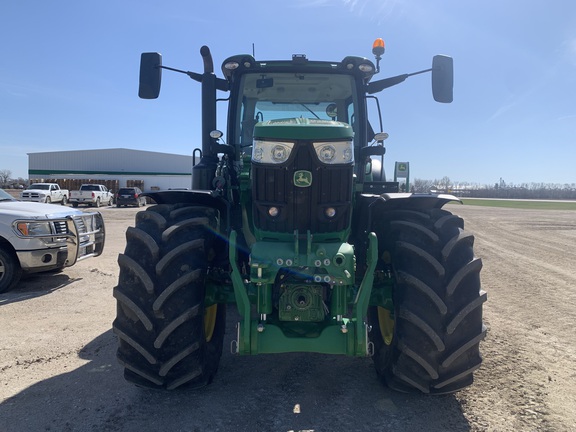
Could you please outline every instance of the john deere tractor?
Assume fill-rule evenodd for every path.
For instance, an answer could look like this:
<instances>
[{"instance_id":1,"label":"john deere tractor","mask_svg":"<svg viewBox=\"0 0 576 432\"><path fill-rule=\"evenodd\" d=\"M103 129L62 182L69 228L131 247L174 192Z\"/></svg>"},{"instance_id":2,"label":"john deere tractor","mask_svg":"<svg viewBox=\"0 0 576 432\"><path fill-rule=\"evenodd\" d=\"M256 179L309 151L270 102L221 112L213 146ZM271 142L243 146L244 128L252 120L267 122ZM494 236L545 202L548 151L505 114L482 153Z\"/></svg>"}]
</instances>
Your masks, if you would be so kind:
<instances>
[{"instance_id":1,"label":"john deere tractor","mask_svg":"<svg viewBox=\"0 0 576 432\"><path fill-rule=\"evenodd\" d=\"M471 384L480 362L479 344L485 335L481 311L487 295L480 289L481 260L473 254L474 237L463 229L463 219L442 208L446 203L459 200L451 195L399 192L398 182L386 181L382 162L385 151L378 100L373 95L418 74L431 72L434 100L445 103L452 102L453 69L451 57L435 56L430 69L373 81L385 48L381 38L374 43L375 63L363 57L348 56L339 61L314 61L301 54L286 60L260 61L246 54L232 56L222 63L223 78L216 77L209 48L202 46L203 74L163 66L159 53L142 53L139 96L147 100L159 97L162 69L183 73L202 85L202 147L193 151L192 190L170 190L147 193L156 204L137 214L134 227L127 229L125 253L119 255L120 276L113 295L117 300L117 315L113 327L119 341L117 354L127 380L139 386L161 389L204 386L213 380L222 354L227 306L235 303L238 318L230 350L237 355L307 352L372 358L379 378L394 390L449 394ZM227 134L217 131L217 92L227 93ZM369 121L368 106L373 107L381 129L376 133Z\"/></svg>"}]
</instances>

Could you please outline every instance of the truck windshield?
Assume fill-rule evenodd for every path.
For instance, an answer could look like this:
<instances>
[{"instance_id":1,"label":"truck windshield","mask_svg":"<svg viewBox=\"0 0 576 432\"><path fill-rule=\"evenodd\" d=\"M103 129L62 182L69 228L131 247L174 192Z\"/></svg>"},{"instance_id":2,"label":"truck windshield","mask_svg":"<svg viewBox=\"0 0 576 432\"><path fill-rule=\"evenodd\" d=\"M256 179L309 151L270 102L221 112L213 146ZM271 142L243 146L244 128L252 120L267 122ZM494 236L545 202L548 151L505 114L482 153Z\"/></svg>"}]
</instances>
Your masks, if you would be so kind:
<instances>
[{"instance_id":1,"label":"truck windshield","mask_svg":"<svg viewBox=\"0 0 576 432\"><path fill-rule=\"evenodd\" d=\"M298 117L314 119L334 120L349 123L354 129L354 115L357 99L354 91L355 87L353 77L349 75L318 73L310 73L285 73L247 74L243 75L238 90L239 94L233 136L229 137L244 148L252 144L254 126L257 122Z\"/></svg>"},{"instance_id":2,"label":"truck windshield","mask_svg":"<svg viewBox=\"0 0 576 432\"><path fill-rule=\"evenodd\" d=\"M33 184L29 186L28 189L33 190L33 189L38 190L49 190L50 186L51 185L45 184Z\"/></svg>"}]
</instances>

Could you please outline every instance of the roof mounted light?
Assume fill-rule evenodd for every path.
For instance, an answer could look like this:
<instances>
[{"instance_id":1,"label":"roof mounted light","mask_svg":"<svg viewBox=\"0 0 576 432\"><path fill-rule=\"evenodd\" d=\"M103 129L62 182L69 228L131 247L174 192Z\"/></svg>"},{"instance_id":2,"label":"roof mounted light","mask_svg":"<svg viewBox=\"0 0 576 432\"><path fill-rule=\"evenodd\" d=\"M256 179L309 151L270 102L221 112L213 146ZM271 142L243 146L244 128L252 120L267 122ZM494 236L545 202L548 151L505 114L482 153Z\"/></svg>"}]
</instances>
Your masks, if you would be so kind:
<instances>
[{"instance_id":1,"label":"roof mounted light","mask_svg":"<svg viewBox=\"0 0 576 432\"><path fill-rule=\"evenodd\" d=\"M385 51L385 43L383 39L382 38L378 38L373 42L372 52L377 58L383 55Z\"/></svg>"},{"instance_id":2,"label":"roof mounted light","mask_svg":"<svg viewBox=\"0 0 576 432\"><path fill-rule=\"evenodd\" d=\"M226 63L224 66L225 69L229 70L233 70L237 69L240 65L239 62L235 61L233 61Z\"/></svg>"},{"instance_id":3,"label":"roof mounted light","mask_svg":"<svg viewBox=\"0 0 576 432\"><path fill-rule=\"evenodd\" d=\"M375 56L376 62L376 73L380 73L380 68L379 63L381 59L381 56L384 54L385 50L385 44L383 39L382 38L378 38L373 42L372 52Z\"/></svg>"},{"instance_id":4,"label":"roof mounted light","mask_svg":"<svg viewBox=\"0 0 576 432\"><path fill-rule=\"evenodd\" d=\"M358 66L359 70L365 73L368 73L373 72L373 67L371 64L363 63Z\"/></svg>"}]
</instances>

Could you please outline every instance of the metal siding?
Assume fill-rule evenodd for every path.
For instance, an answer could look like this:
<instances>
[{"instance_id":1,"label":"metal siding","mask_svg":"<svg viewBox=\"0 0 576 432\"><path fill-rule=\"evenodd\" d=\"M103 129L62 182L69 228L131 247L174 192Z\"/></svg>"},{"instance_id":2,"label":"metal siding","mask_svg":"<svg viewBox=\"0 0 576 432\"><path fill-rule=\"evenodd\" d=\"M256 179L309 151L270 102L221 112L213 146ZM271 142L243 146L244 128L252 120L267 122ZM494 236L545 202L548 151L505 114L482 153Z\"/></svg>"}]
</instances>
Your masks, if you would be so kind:
<instances>
[{"instance_id":1,"label":"metal siding","mask_svg":"<svg viewBox=\"0 0 576 432\"><path fill-rule=\"evenodd\" d=\"M174 188L191 188L191 180L192 156L126 149L101 149L99 150L82 150L29 153L29 172L36 171L43 172L29 174L31 181L38 179L44 179L48 181L75 179L95 181L100 180L117 180L120 187L125 187L128 181L142 181L144 184L143 191L149 191L153 188L163 190Z\"/></svg>"},{"instance_id":2,"label":"metal siding","mask_svg":"<svg viewBox=\"0 0 576 432\"><path fill-rule=\"evenodd\" d=\"M104 149L100 150L87 150L29 153L29 170L58 171L68 171L72 172L83 171L110 172L134 172L151 174L160 173L177 173L186 174L191 172L192 162L192 156L126 149Z\"/></svg>"}]
</instances>

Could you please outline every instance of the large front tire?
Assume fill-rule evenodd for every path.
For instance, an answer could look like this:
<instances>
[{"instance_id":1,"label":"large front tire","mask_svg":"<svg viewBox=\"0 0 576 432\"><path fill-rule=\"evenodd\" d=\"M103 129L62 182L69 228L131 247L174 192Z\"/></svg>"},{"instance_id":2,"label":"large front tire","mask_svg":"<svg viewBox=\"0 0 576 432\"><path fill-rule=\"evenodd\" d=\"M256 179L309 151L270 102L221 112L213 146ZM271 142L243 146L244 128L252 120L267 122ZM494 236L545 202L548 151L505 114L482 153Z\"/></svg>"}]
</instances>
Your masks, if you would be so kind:
<instances>
[{"instance_id":1,"label":"large front tire","mask_svg":"<svg viewBox=\"0 0 576 432\"><path fill-rule=\"evenodd\" d=\"M377 229L381 243L379 250L381 259L380 266L392 269L396 279L393 297L394 311L375 306L370 308L368 317L373 330L370 337L375 346L373 358L378 375L393 389L406 392L415 391L438 394L452 393L472 384L474 371L480 366L482 360L479 351L479 343L485 337L486 329L482 322L482 305L486 300L486 293L480 290L480 271L483 263L473 255L474 236L463 230L463 220L445 210L434 209L429 211L398 210L382 216Z\"/></svg>"},{"instance_id":2,"label":"large front tire","mask_svg":"<svg viewBox=\"0 0 576 432\"><path fill-rule=\"evenodd\" d=\"M124 369L124 377L134 384L145 387L171 390L181 386L199 387L210 383L216 373L221 355L225 325L225 305L217 304L205 307L205 279L214 237L213 230L217 224L213 209L194 206L172 205L158 205L136 214L136 227L129 228L126 233L127 241L125 253L119 256L120 273L118 286L113 290L117 301L117 317L112 326L119 339L117 356Z\"/></svg>"}]
</instances>

